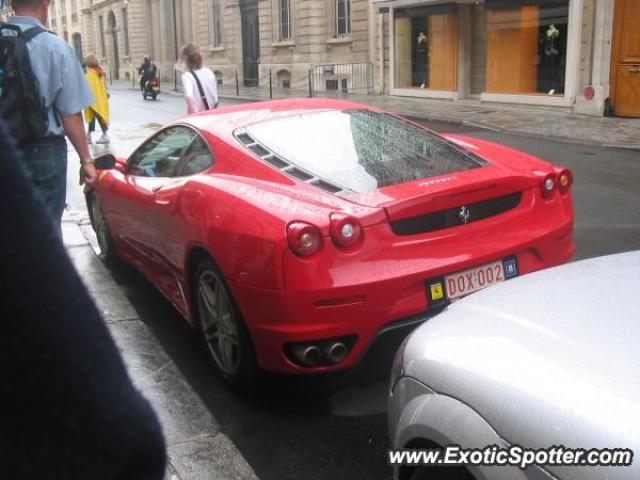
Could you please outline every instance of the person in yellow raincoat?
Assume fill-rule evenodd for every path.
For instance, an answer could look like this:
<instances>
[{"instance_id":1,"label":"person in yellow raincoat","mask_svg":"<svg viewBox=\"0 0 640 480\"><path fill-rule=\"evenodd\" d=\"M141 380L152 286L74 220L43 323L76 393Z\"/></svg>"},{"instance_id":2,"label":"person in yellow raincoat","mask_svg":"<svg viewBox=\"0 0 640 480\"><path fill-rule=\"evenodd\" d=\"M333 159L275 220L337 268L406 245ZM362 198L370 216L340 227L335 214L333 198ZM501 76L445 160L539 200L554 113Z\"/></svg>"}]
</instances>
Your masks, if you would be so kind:
<instances>
[{"instance_id":1,"label":"person in yellow raincoat","mask_svg":"<svg viewBox=\"0 0 640 480\"><path fill-rule=\"evenodd\" d=\"M111 142L108 135L109 115L109 95L107 90L106 77L104 70L102 69L96 56L90 54L86 59L87 70L86 75L86 79L96 99L95 103L85 110L85 120L88 124L87 143L92 144L92 134L95 130L95 121L97 120L102 130L102 136L98 139L96 143L103 144Z\"/></svg>"}]
</instances>

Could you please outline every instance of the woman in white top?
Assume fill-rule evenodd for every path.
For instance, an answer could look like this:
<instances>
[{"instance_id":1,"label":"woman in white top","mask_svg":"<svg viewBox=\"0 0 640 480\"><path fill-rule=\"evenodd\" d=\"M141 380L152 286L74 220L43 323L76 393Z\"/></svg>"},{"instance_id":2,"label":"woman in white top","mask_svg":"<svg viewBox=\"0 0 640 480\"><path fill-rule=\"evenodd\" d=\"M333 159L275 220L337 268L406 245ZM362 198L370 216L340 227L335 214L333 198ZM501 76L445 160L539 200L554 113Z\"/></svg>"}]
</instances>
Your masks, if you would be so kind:
<instances>
[{"instance_id":1,"label":"woman in white top","mask_svg":"<svg viewBox=\"0 0 640 480\"><path fill-rule=\"evenodd\" d=\"M202 66L202 56L197 46L193 44L189 44L182 48L182 58L185 63L187 71L182 74L182 81L183 89L187 106L188 114L195 113L216 108L218 104L217 85L216 79L214 73L208 68Z\"/></svg>"}]
</instances>

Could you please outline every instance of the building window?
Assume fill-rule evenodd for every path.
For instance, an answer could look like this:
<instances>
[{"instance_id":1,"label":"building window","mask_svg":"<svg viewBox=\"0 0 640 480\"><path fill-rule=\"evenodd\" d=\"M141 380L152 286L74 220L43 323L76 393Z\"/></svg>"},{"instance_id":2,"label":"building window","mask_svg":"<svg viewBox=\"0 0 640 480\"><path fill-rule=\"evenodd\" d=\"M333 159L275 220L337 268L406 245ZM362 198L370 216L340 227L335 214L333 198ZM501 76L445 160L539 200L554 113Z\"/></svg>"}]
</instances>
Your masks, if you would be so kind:
<instances>
[{"instance_id":1,"label":"building window","mask_svg":"<svg viewBox=\"0 0 640 480\"><path fill-rule=\"evenodd\" d=\"M289 40L291 37L290 12L290 0L279 0L280 6L280 40Z\"/></svg>"},{"instance_id":2,"label":"building window","mask_svg":"<svg viewBox=\"0 0 640 480\"><path fill-rule=\"evenodd\" d=\"M213 32L212 39L214 47L220 47L222 44L222 15L221 0L212 0L212 18L213 22L212 28Z\"/></svg>"},{"instance_id":3,"label":"building window","mask_svg":"<svg viewBox=\"0 0 640 480\"><path fill-rule=\"evenodd\" d=\"M98 29L99 39L101 50L101 55L103 58L106 57L106 49L104 31L103 17L98 15L97 19L98 23Z\"/></svg>"},{"instance_id":4,"label":"building window","mask_svg":"<svg viewBox=\"0 0 640 480\"><path fill-rule=\"evenodd\" d=\"M278 86L282 89L290 89L291 83L291 73L287 70L281 70L277 72L277 82Z\"/></svg>"},{"instance_id":5,"label":"building window","mask_svg":"<svg viewBox=\"0 0 640 480\"><path fill-rule=\"evenodd\" d=\"M454 5L436 6L401 9L394 14L395 44L395 87L405 89L409 88L453 91L457 90L457 16Z\"/></svg>"},{"instance_id":6,"label":"building window","mask_svg":"<svg viewBox=\"0 0 640 480\"><path fill-rule=\"evenodd\" d=\"M565 86L565 69L567 41L569 0L514 2L507 2L496 0L488 0L485 4L487 20L487 66L486 91L492 93L563 95Z\"/></svg>"},{"instance_id":7,"label":"building window","mask_svg":"<svg viewBox=\"0 0 640 480\"><path fill-rule=\"evenodd\" d=\"M122 11L123 21L124 35L124 39L125 55L129 55L129 49L130 51L129 42L128 20L128 12L126 8L123 8Z\"/></svg>"},{"instance_id":8,"label":"building window","mask_svg":"<svg viewBox=\"0 0 640 480\"><path fill-rule=\"evenodd\" d=\"M223 85L223 75L221 71L216 70L214 73L218 87Z\"/></svg>"},{"instance_id":9,"label":"building window","mask_svg":"<svg viewBox=\"0 0 640 480\"><path fill-rule=\"evenodd\" d=\"M350 4L350 0L336 0L336 37L346 37L350 36L351 32Z\"/></svg>"}]
</instances>

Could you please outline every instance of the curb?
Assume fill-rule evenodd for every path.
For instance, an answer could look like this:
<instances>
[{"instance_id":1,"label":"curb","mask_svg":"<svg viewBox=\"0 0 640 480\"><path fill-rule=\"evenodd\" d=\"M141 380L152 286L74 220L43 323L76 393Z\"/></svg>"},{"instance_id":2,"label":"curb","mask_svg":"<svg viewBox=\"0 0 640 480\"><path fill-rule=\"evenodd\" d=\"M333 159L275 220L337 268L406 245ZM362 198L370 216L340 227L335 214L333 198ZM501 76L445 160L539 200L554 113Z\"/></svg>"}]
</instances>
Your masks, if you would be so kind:
<instances>
[{"instance_id":1,"label":"curb","mask_svg":"<svg viewBox=\"0 0 640 480\"><path fill-rule=\"evenodd\" d=\"M97 244L86 219L74 218L72 212L66 211L62 224L64 243L68 254L104 319L124 361L132 382L152 405L162 425L167 451L167 466L164 480L233 480L237 479L258 480L256 474L237 448L221 429L220 425L188 383L182 374L128 300L123 291L97 256L94 248Z\"/></svg>"}]
</instances>

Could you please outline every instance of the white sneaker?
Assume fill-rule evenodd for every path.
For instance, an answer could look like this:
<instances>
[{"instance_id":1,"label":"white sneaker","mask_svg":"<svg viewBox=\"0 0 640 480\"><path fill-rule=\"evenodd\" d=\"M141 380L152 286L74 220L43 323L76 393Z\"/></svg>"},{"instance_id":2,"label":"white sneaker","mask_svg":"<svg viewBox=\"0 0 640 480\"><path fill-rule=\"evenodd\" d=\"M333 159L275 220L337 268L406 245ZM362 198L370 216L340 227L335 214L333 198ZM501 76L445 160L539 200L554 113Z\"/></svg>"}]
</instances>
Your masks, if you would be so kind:
<instances>
[{"instance_id":1,"label":"white sneaker","mask_svg":"<svg viewBox=\"0 0 640 480\"><path fill-rule=\"evenodd\" d=\"M91 131L90 133L89 131L87 134L87 144L93 144L92 135Z\"/></svg>"},{"instance_id":2,"label":"white sneaker","mask_svg":"<svg viewBox=\"0 0 640 480\"><path fill-rule=\"evenodd\" d=\"M105 144L110 143L110 139L107 133L103 133L101 137L95 142L98 144Z\"/></svg>"}]
</instances>

